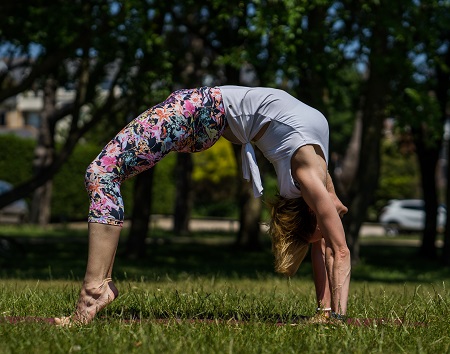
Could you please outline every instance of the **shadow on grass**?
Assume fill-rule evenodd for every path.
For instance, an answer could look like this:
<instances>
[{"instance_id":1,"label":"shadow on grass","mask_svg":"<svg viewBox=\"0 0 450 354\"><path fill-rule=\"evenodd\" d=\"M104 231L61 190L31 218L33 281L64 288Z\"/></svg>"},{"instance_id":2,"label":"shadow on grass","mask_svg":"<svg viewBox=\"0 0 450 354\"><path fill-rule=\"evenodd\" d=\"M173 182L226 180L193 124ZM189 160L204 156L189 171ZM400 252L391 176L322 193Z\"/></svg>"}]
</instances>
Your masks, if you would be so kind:
<instances>
[{"instance_id":1,"label":"shadow on grass","mask_svg":"<svg viewBox=\"0 0 450 354\"><path fill-rule=\"evenodd\" d=\"M262 251L252 252L237 250L232 246L234 235L227 233L197 233L187 242L180 242L180 239L160 231L152 233L158 237L147 244L147 255L145 259L130 260L123 256L124 244L120 243L115 265L114 277L118 279L141 280L149 280L169 277L174 280L187 275L208 276L227 278L261 278L274 276L272 255L270 251L270 244L266 242ZM43 280L58 279L66 279L81 280L84 274L87 251L87 236L84 231L69 230L63 231L50 231L45 235L31 236L26 233L10 235L0 234L0 236L12 239L17 245L8 255L0 254L0 278L37 279ZM361 262L352 269L352 279L361 281L396 282L438 282L450 279L450 269L441 267L438 263L418 258L416 247L406 246L361 246ZM302 265L296 277L311 279L311 264L308 257ZM204 242L212 239L218 242Z\"/></svg>"},{"instance_id":2,"label":"shadow on grass","mask_svg":"<svg viewBox=\"0 0 450 354\"><path fill-rule=\"evenodd\" d=\"M420 283L427 282L435 282L450 281L450 268L442 266L440 259L440 255L434 260L427 259L419 256L419 248L416 246L405 246L393 245L389 246L383 245L370 245L365 246L361 246L361 262L352 269L352 280L371 281L378 281L387 283L410 282L416 282Z\"/></svg>"},{"instance_id":3,"label":"shadow on grass","mask_svg":"<svg viewBox=\"0 0 450 354\"><path fill-rule=\"evenodd\" d=\"M159 231L149 241L146 251L146 257L142 259L129 259L124 255L125 245L125 237L121 240L116 257L114 273L115 278L132 280L153 279L168 277L175 279L180 276L185 278L185 274L218 276L231 278L242 277L254 278L259 277L263 274L272 274L272 259L269 247L264 247L264 251L254 252L248 252L235 249L232 244L235 236L228 233L197 233L192 236L192 241L171 236L170 234ZM26 233L18 235L14 233L6 234L0 233L0 237L10 240L16 245L8 255L0 254L0 278L37 279L45 280L66 279L81 280L84 274L88 248L86 231L67 230L66 235L61 238L59 229L57 237L52 230L45 237L41 234L27 237Z\"/></svg>"}]
</instances>

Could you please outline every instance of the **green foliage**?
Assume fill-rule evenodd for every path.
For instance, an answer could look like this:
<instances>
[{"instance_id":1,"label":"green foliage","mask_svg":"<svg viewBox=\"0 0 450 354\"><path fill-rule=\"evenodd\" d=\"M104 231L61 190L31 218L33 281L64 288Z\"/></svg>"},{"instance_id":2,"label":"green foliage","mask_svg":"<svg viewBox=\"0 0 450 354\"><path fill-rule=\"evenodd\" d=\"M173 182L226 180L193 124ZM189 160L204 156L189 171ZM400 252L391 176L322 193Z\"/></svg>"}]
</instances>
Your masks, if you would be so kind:
<instances>
[{"instance_id":1,"label":"green foliage","mask_svg":"<svg viewBox=\"0 0 450 354\"><path fill-rule=\"evenodd\" d=\"M384 139L382 146L381 167L379 183L376 193L376 201L374 205L375 209L379 210L386 204L389 199L400 199L421 198L420 179L420 174L416 155L409 153L402 153L397 142L388 139Z\"/></svg>"},{"instance_id":2,"label":"green foliage","mask_svg":"<svg viewBox=\"0 0 450 354\"><path fill-rule=\"evenodd\" d=\"M404 114L399 119L402 124L407 124L416 129L422 129L426 132L425 141L426 145L434 146L437 142L441 140L443 135L443 127L442 116L440 112L439 102L435 96L426 91L421 91L425 88L413 88L409 87L405 89L404 96L404 101L408 103L407 105L402 105L402 109L398 110Z\"/></svg>"},{"instance_id":3,"label":"green foliage","mask_svg":"<svg viewBox=\"0 0 450 354\"><path fill-rule=\"evenodd\" d=\"M152 202L151 213L156 214L172 214L174 209L175 191L175 181L174 170L176 162L176 154L170 153L159 162L155 167L152 190Z\"/></svg>"},{"instance_id":4,"label":"green foliage","mask_svg":"<svg viewBox=\"0 0 450 354\"><path fill-rule=\"evenodd\" d=\"M230 142L222 138L217 141L211 148L199 154L194 154L193 157L194 166L193 175L193 180L197 182L209 181L218 185L223 178L234 177L237 175L237 167L232 145Z\"/></svg>"},{"instance_id":5,"label":"green foliage","mask_svg":"<svg viewBox=\"0 0 450 354\"><path fill-rule=\"evenodd\" d=\"M35 141L31 139L26 139L18 137L14 135L0 135L0 180L4 180L14 185L21 183L32 177L32 163L34 155L34 151Z\"/></svg>"},{"instance_id":6,"label":"green foliage","mask_svg":"<svg viewBox=\"0 0 450 354\"><path fill-rule=\"evenodd\" d=\"M194 166L193 173L194 205L194 214L201 216L210 216L233 217L237 216L236 194L237 182L236 184L237 167L232 145L230 142L224 139L220 139L211 148L201 153L193 155L193 160Z\"/></svg>"},{"instance_id":7,"label":"green foliage","mask_svg":"<svg viewBox=\"0 0 450 354\"><path fill-rule=\"evenodd\" d=\"M361 79L360 74L355 67L350 66L341 69L336 75L336 81L326 90L329 91L328 105L328 119L330 130L330 152L339 154L344 157L353 132L355 116L355 107L358 107L358 101L360 96L361 84Z\"/></svg>"},{"instance_id":8,"label":"green foliage","mask_svg":"<svg viewBox=\"0 0 450 354\"><path fill-rule=\"evenodd\" d=\"M87 193L84 186L84 176L87 167L100 151L98 146L87 144L79 145L75 149L73 153L67 162L55 176L53 180L52 197L51 209L52 211L52 219L55 221L86 220L87 216L89 204Z\"/></svg>"},{"instance_id":9,"label":"green foliage","mask_svg":"<svg viewBox=\"0 0 450 354\"><path fill-rule=\"evenodd\" d=\"M193 154L194 166L193 176L194 186L194 214L199 216L238 217L237 196L237 192L238 184L237 179L242 177L239 173L232 145L228 140L220 139L213 147L199 154ZM278 192L278 188L276 175L272 165L265 161L259 161L259 166L263 179L264 195L264 199L268 201ZM263 216L264 220L268 218L266 209ZM265 171L268 167L269 171Z\"/></svg>"}]
</instances>

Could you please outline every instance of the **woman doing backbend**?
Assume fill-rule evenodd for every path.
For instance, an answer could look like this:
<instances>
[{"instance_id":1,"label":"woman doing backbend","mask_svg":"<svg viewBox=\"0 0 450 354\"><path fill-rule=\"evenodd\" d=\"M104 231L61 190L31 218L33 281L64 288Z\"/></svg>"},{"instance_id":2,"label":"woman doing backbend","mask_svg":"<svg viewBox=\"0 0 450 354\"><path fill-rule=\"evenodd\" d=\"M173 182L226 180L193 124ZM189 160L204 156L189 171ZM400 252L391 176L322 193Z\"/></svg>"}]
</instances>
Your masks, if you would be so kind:
<instances>
[{"instance_id":1,"label":"woman doing backbend","mask_svg":"<svg viewBox=\"0 0 450 354\"><path fill-rule=\"evenodd\" d=\"M119 188L123 181L153 166L171 151L190 153L208 149L222 136L234 143L242 144L242 163L244 178L251 180L255 197L261 197L263 189L252 142L261 150L266 158L274 165L277 175L279 194L272 208L270 228L276 271L291 276L296 272L311 245L318 309L324 311L326 316L333 314L340 316L346 314L350 277L350 257L341 220L347 209L336 196L331 179L327 171L329 130L324 115L281 90L270 88L253 88L237 86L219 86L175 91L163 102L149 109L132 121L109 142L87 169L85 179L90 201L88 224L89 228L89 247L86 273L75 312L71 317L55 318L56 324L88 323L95 317L96 313L113 301L119 294L111 278L114 260L124 216L123 203Z\"/></svg>"}]
</instances>

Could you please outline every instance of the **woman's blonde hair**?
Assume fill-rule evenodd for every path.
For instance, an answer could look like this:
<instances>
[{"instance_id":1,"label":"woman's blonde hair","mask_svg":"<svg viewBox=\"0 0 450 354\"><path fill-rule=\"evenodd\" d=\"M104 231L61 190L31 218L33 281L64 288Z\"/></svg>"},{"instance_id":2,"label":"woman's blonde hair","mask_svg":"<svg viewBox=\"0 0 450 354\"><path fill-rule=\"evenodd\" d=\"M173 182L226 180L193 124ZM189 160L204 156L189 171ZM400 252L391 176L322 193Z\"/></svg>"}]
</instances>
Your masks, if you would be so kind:
<instances>
[{"instance_id":1,"label":"woman's blonde hair","mask_svg":"<svg viewBox=\"0 0 450 354\"><path fill-rule=\"evenodd\" d=\"M277 195L276 199L270 203L271 207L271 221L269 227L269 231L272 241L272 248L275 258L275 271L290 276L294 275L308 252L309 246L309 241L316 230L317 224L316 216L306 203L303 198L291 199L287 199Z\"/></svg>"}]
</instances>

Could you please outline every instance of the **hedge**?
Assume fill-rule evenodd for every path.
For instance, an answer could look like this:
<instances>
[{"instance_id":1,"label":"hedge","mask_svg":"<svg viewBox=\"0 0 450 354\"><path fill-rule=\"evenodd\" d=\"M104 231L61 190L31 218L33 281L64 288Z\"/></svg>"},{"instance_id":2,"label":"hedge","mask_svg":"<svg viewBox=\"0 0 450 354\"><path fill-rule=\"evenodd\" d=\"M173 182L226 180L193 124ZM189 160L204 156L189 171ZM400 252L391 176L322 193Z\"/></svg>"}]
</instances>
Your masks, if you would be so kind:
<instances>
[{"instance_id":1,"label":"hedge","mask_svg":"<svg viewBox=\"0 0 450 354\"><path fill-rule=\"evenodd\" d=\"M0 135L0 179L8 182L14 185L16 185L32 177L32 163L34 152L35 141L32 139L21 138L14 135Z\"/></svg>"}]
</instances>

